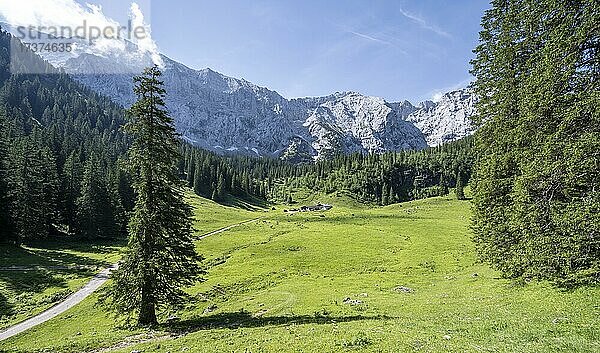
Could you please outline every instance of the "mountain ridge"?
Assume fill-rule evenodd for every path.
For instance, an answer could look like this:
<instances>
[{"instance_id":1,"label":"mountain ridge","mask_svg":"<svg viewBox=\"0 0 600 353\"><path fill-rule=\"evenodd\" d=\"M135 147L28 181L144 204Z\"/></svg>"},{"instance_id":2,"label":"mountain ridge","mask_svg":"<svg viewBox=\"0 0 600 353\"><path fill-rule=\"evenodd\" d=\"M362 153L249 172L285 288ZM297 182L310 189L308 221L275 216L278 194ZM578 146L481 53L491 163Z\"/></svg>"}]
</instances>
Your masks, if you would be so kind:
<instances>
[{"instance_id":1,"label":"mountain ridge","mask_svg":"<svg viewBox=\"0 0 600 353\"><path fill-rule=\"evenodd\" d=\"M381 97L367 96L354 91L338 92L321 97L286 98L275 91L243 79L227 76L209 68L195 70L160 53L163 64L163 80L168 93L165 102L183 139L203 148L225 154L229 153L279 157L283 155L289 156L290 148L305 145L300 149L318 159L328 158L339 153L377 153L413 149L421 149L461 138L472 133L471 125L464 122L473 111L471 104L474 100L466 98L473 94L464 90L439 104L422 102L416 106L406 100L401 102L388 102ZM40 53L43 58L62 69L84 85L126 107L130 106L135 100L132 77L153 63L150 53L135 53L135 45L127 45L124 53L111 51L100 56L83 43L79 43L75 52L61 55L54 53ZM460 117L457 124L452 123L454 115Z\"/></svg>"}]
</instances>

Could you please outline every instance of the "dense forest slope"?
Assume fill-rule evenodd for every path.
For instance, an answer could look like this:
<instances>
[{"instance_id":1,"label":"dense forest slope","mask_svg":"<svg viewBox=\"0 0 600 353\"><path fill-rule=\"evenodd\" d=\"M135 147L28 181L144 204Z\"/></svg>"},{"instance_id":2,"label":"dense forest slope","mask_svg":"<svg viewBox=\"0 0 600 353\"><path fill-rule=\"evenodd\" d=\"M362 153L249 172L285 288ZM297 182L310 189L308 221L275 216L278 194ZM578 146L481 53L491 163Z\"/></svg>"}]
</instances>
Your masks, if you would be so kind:
<instances>
[{"instance_id":1,"label":"dense forest slope","mask_svg":"<svg viewBox=\"0 0 600 353\"><path fill-rule=\"evenodd\" d=\"M0 184L1 211L0 240L21 241L31 237L42 238L59 231L68 233L75 232L87 237L114 236L124 229L124 209L131 206L131 194L127 180L117 166L117 161L127 149L127 138L118 130L124 119L123 110L107 98L100 96L49 65L14 41L11 49L11 35L0 31ZM13 61L13 65L34 65L45 73L32 75L10 73L10 50L21 50L19 62Z\"/></svg>"}]
</instances>

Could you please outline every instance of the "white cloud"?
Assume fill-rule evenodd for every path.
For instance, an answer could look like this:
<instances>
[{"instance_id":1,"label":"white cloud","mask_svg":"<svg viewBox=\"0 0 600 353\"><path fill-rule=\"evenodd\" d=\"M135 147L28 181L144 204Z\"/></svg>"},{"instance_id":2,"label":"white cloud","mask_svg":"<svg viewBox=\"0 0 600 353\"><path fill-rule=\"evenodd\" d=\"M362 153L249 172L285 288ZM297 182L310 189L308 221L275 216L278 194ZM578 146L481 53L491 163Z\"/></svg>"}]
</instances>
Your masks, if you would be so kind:
<instances>
[{"instance_id":1,"label":"white cloud","mask_svg":"<svg viewBox=\"0 0 600 353\"><path fill-rule=\"evenodd\" d=\"M162 61L156 43L152 40L150 27L144 20L144 16L138 4L132 2L129 15L133 29L139 26L145 29L146 36L139 38L129 35L128 30L122 29L125 24L121 24L105 15L101 7L93 4L82 5L73 0L0 0L0 19L15 27L34 27L42 32L53 34L57 30L61 33L71 33L75 36L81 36L85 33L85 39L93 43L86 47L86 51L99 55L115 54L122 53L126 47L126 39L137 45L140 54L150 54L155 64L162 66ZM118 39L92 33L92 27L116 37L120 34ZM81 30L85 27L86 31Z\"/></svg>"},{"instance_id":2,"label":"white cloud","mask_svg":"<svg viewBox=\"0 0 600 353\"><path fill-rule=\"evenodd\" d=\"M156 43L152 40L151 35L151 30L150 26L146 23L144 19L144 15L141 10L137 3L132 3L130 11L131 15L131 20L133 28L145 28L146 36L136 42L140 51L144 53L148 52L151 56L154 63L163 68L164 63L159 53Z\"/></svg>"},{"instance_id":3,"label":"white cloud","mask_svg":"<svg viewBox=\"0 0 600 353\"><path fill-rule=\"evenodd\" d=\"M431 101L437 102L441 99L444 94L457 90L465 88L473 81L473 77L470 77L455 84L445 87L433 90L428 96L431 97Z\"/></svg>"},{"instance_id":4,"label":"white cloud","mask_svg":"<svg viewBox=\"0 0 600 353\"><path fill-rule=\"evenodd\" d=\"M409 12L400 7L399 9L401 14L405 17L420 25L422 28L430 31L440 36L442 36L448 38L453 38L450 34L435 26L431 25L423 18Z\"/></svg>"},{"instance_id":5,"label":"white cloud","mask_svg":"<svg viewBox=\"0 0 600 353\"><path fill-rule=\"evenodd\" d=\"M437 92L433 94L432 99L433 102L437 102L440 101L444 94L443 92Z\"/></svg>"}]
</instances>

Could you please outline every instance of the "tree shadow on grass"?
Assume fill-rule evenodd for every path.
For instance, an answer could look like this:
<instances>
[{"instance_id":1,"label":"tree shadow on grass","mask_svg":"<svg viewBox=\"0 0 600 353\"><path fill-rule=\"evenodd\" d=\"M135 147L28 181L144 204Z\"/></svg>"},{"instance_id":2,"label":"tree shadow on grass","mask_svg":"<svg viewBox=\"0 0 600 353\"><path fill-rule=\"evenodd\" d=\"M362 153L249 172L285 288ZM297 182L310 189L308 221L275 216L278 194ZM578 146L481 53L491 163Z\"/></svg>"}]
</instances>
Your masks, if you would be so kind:
<instances>
[{"instance_id":1,"label":"tree shadow on grass","mask_svg":"<svg viewBox=\"0 0 600 353\"><path fill-rule=\"evenodd\" d=\"M222 205L232 207L249 211L263 211L270 206L266 201L256 198L251 197L243 198L238 198L228 195L224 200L220 200L218 203Z\"/></svg>"},{"instance_id":2,"label":"tree shadow on grass","mask_svg":"<svg viewBox=\"0 0 600 353\"><path fill-rule=\"evenodd\" d=\"M67 288L67 278L90 277L97 273L99 269L109 265L106 261L94 259L63 251L60 247L51 246L43 247L39 244L31 244L36 247L24 247L9 245L0 245L0 281L5 283L6 288L17 293L30 292L39 293L50 287ZM82 246L94 246L93 244Z\"/></svg>"},{"instance_id":3,"label":"tree shadow on grass","mask_svg":"<svg viewBox=\"0 0 600 353\"><path fill-rule=\"evenodd\" d=\"M10 245L0 245L0 268L6 267L23 266L33 266L53 268L61 267L104 267L111 264L106 261L99 259L95 259L70 252L69 250L86 253L106 254L115 251L115 247L125 245L119 242L102 243L82 242L55 243L49 242L32 242L23 247Z\"/></svg>"},{"instance_id":4,"label":"tree shadow on grass","mask_svg":"<svg viewBox=\"0 0 600 353\"><path fill-rule=\"evenodd\" d=\"M35 241L31 241L26 244L28 247L59 251L70 250L87 253L105 254L110 253L115 251L115 247L123 247L127 245L127 238L107 238L97 239L71 238L57 237L45 240Z\"/></svg>"},{"instance_id":5,"label":"tree shadow on grass","mask_svg":"<svg viewBox=\"0 0 600 353\"><path fill-rule=\"evenodd\" d=\"M96 269L110 265L108 261L99 259L95 259L79 255L58 250L46 249L39 249L27 249L28 252L39 259L42 259L40 264L34 264L43 267L47 267L50 269L59 269L59 267L66 267L64 268L72 267Z\"/></svg>"},{"instance_id":6,"label":"tree shadow on grass","mask_svg":"<svg viewBox=\"0 0 600 353\"><path fill-rule=\"evenodd\" d=\"M64 288L68 287L65 279L61 277L58 277L46 270L42 269L33 269L35 270L19 271L0 271L0 281L5 282L7 288L18 293L27 292L33 292L37 293L42 292L46 289L51 287Z\"/></svg>"},{"instance_id":7,"label":"tree shadow on grass","mask_svg":"<svg viewBox=\"0 0 600 353\"><path fill-rule=\"evenodd\" d=\"M176 322L164 325L166 330L170 331L175 334L185 334L203 330L230 328L230 329L288 325L295 324L327 324L367 320L388 320L393 318L386 316L364 316L360 315L336 317L332 316L308 315L282 316L267 316L257 317L248 312L240 311L241 312L223 313Z\"/></svg>"}]
</instances>

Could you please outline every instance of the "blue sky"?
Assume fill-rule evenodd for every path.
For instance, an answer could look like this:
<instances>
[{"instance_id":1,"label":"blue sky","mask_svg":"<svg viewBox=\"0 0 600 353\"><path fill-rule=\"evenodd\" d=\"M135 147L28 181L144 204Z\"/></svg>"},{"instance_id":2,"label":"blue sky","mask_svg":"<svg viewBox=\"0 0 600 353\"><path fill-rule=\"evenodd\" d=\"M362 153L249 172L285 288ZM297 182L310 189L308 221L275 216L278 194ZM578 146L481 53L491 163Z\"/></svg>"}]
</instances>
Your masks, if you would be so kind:
<instances>
[{"instance_id":1,"label":"blue sky","mask_svg":"<svg viewBox=\"0 0 600 353\"><path fill-rule=\"evenodd\" d=\"M296 0L244 0L195 1L185 0L148 0L139 2L152 25L152 36L163 53L191 67L199 69L209 67L227 75L242 78L277 91L286 97L314 96L330 94L336 91L356 91L370 95L381 96L391 101L406 99L416 102L430 98L437 93L463 86L470 81L469 60L473 57L472 50L477 43L480 19L489 2L482 0L421 0L417 1L385 0ZM101 4L106 15L121 21L127 17L129 1L101 0L87 0L88 3Z\"/></svg>"}]
</instances>

